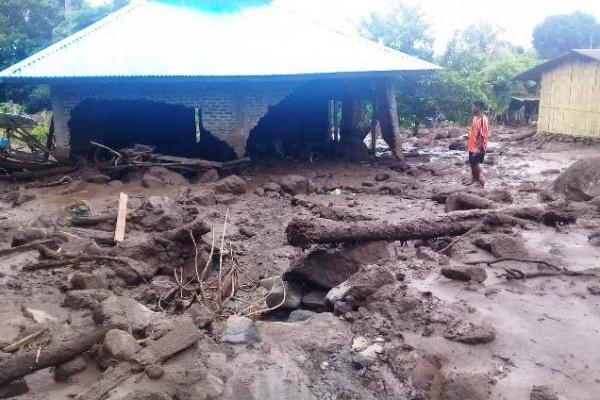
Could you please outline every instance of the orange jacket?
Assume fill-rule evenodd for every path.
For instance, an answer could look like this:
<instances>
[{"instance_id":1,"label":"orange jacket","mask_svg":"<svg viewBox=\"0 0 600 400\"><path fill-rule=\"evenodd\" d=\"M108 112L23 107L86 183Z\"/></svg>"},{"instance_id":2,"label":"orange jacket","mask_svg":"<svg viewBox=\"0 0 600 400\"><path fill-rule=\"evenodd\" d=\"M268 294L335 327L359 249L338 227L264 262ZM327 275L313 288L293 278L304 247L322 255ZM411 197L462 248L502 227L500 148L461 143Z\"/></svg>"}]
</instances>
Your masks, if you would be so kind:
<instances>
[{"instance_id":1,"label":"orange jacket","mask_svg":"<svg viewBox=\"0 0 600 400\"><path fill-rule=\"evenodd\" d=\"M481 133L481 145L483 152L487 152L488 136L489 128L488 124L488 120L486 116L482 115L481 117L477 116L473 116L472 124L467 144L467 151L472 153L476 152L480 152L477 148L477 142L478 134Z\"/></svg>"}]
</instances>

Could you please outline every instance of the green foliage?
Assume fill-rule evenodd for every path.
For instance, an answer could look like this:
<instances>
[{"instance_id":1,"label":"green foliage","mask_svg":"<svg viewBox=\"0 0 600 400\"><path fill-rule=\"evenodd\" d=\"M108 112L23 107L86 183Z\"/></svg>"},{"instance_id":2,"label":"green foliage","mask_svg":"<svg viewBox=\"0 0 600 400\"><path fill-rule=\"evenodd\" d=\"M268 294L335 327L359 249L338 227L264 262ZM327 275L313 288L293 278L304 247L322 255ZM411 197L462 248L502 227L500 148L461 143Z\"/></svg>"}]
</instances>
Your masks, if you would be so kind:
<instances>
[{"instance_id":1,"label":"green foliage","mask_svg":"<svg viewBox=\"0 0 600 400\"><path fill-rule=\"evenodd\" d=\"M83 1L78 4L73 12L65 16L60 24L58 24L54 30L54 37L57 39L61 39L81 30L94 23L120 8L128 4L130 0L115 0L112 2L104 5L96 6L92 6Z\"/></svg>"},{"instance_id":2,"label":"green foliage","mask_svg":"<svg viewBox=\"0 0 600 400\"><path fill-rule=\"evenodd\" d=\"M405 4L401 1L397 1L395 6L391 13L384 15L376 13L371 14L370 19L362 21L362 26L363 34L372 40L377 41L382 40L385 45L403 52L423 59L430 60L433 58L433 48L434 38L430 31L431 25L425 16L422 10L419 6L411 7Z\"/></svg>"},{"instance_id":3,"label":"green foliage","mask_svg":"<svg viewBox=\"0 0 600 400\"><path fill-rule=\"evenodd\" d=\"M35 137L38 142L44 144L46 143L49 131L49 125L39 124L38 123L31 131L32 135Z\"/></svg>"},{"instance_id":4,"label":"green foliage","mask_svg":"<svg viewBox=\"0 0 600 400\"><path fill-rule=\"evenodd\" d=\"M600 48L600 25L596 20L594 16L577 11L571 14L565 15L556 15L548 17L542 23L535 27L533 34L533 44L539 55L543 59L550 59L561 55L572 49L591 48Z\"/></svg>"},{"instance_id":5,"label":"green foliage","mask_svg":"<svg viewBox=\"0 0 600 400\"><path fill-rule=\"evenodd\" d=\"M436 60L445 69L431 73L407 74L397 80L396 85L398 95L399 115L401 122L406 125L412 125L416 130L420 125L444 117L453 122L466 123L471 119L471 103L476 100L483 100L490 105L490 111L503 111L507 109L511 97L517 94L524 94L533 89L532 85L513 81L513 77L536 64L537 58L534 52L525 52L502 39L503 31L497 26L484 23L475 23L456 33L447 45L445 53ZM419 9L411 9L400 2L395 11L389 16L375 16L367 23L362 24L367 36L372 39L383 38L387 45L412 55L423 57L423 43L427 44L424 49L431 50L433 41L428 32L429 24ZM425 51L425 56L432 54Z\"/></svg>"}]
</instances>

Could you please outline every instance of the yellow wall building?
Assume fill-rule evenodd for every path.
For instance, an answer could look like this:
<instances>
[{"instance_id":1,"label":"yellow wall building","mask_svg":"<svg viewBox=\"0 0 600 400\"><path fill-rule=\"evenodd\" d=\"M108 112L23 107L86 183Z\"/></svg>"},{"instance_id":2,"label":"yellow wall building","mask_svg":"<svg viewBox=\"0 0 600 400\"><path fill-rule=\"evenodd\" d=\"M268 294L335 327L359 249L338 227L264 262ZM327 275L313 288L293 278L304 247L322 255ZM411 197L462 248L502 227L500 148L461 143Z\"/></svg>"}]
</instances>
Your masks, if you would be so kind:
<instances>
[{"instance_id":1,"label":"yellow wall building","mask_svg":"<svg viewBox=\"0 0 600 400\"><path fill-rule=\"evenodd\" d=\"M566 134L575 136L592 137L600 138L600 50L573 50L567 54L542 64L516 77L522 80L536 80L541 83L538 128L538 132Z\"/></svg>"}]
</instances>

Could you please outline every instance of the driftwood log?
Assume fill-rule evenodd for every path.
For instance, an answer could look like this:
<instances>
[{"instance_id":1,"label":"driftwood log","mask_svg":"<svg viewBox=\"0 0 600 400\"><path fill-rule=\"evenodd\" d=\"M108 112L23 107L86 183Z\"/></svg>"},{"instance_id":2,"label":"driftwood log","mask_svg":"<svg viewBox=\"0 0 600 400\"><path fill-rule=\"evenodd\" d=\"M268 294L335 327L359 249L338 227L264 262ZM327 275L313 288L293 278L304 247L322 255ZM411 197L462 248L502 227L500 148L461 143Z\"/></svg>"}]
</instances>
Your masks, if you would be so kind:
<instances>
[{"instance_id":1,"label":"driftwood log","mask_svg":"<svg viewBox=\"0 0 600 400\"><path fill-rule=\"evenodd\" d=\"M11 356L8 360L0 364L0 386L37 371L64 363L88 351L96 344L102 341L105 334L110 328L108 327L102 327L95 330L57 343L46 348L42 348L39 354L35 351Z\"/></svg>"},{"instance_id":2,"label":"driftwood log","mask_svg":"<svg viewBox=\"0 0 600 400\"><path fill-rule=\"evenodd\" d=\"M407 241L421 239L429 239L444 236L459 236L474 228L486 218L491 224L500 225L506 223L512 225L526 221L540 222L550 226L575 222L576 217L569 214L560 213L536 207L518 208L513 207L501 209L460 211L429 217L409 218L397 221L367 221L347 223L316 218L296 218L291 221L286 230L288 242L292 245L306 248L313 244L329 244L374 241Z\"/></svg>"}]
</instances>

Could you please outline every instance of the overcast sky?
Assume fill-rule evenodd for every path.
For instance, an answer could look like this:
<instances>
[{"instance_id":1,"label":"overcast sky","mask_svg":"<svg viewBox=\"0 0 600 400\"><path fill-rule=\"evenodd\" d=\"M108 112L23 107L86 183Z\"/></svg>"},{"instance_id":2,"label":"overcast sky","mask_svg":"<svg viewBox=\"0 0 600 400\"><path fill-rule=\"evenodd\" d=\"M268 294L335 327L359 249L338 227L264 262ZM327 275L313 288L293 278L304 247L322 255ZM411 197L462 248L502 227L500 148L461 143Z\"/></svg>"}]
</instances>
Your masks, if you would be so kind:
<instances>
[{"instance_id":1,"label":"overcast sky","mask_svg":"<svg viewBox=\"0 0 600 400\"><path fill-rule=\"evenodd\" d=\"M549 15L569 13L579 10L592 14L600 21L600 0L453 0L404 0L408 4L414 5L420 4L432 24L432 30L436 40L436 51L441 52L454 31L461 29L478 20L488 21L497 24L505 29L504 38L523 47L531 47L531 36L533 28ZM390 9L395 0L273 0L279 4L318 19L344 30L352 30L352 26L374 11L384 12ZM101 3L111 0L87 0L93 3Z\"/></svg>"}]
</instances>

